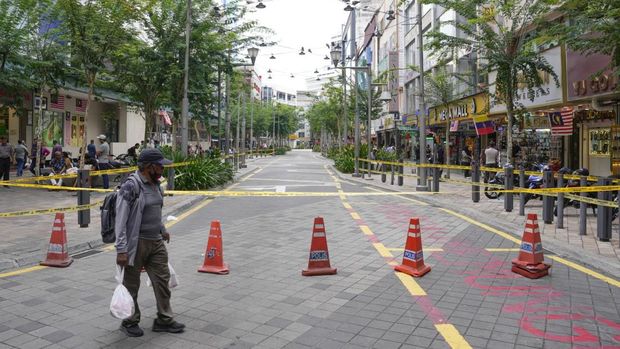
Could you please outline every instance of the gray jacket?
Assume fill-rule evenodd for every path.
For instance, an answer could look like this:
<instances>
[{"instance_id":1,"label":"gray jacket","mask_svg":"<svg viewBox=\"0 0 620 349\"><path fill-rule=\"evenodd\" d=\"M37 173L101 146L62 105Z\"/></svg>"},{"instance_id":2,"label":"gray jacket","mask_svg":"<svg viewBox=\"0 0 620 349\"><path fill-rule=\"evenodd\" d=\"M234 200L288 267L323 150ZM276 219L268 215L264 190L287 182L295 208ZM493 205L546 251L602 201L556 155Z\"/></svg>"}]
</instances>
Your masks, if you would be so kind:
<instances>
[{"instance_id":1,"label":"gray jacket","mask_svg":"<svg viewBox=\"0 0 620 349\"><path fill-rule=\"evenodd\" d=\"M144 195L140 195L144 190L145 183L142 179L137 171L129 176L127 180L123 183L117 195L115 224L116 242L115 244L117 253L128 253L128 265L133 266L138 244L140 229L145 203ZM165 224L161 223L161 233L166 232ZM160 186L160 190L163 198L163 192Z\"/></svg>"}]
</instances>

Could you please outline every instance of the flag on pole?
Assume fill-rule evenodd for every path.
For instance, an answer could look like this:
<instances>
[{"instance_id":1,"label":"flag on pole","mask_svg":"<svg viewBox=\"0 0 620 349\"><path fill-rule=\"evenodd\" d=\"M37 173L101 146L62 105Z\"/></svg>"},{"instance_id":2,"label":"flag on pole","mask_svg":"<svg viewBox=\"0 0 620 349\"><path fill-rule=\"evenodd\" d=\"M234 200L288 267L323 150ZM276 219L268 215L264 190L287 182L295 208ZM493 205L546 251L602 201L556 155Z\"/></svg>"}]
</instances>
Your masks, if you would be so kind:
<instances>
[{"instance_id":1,"label":"flag on pole","mask_svg":"<svg viewBox=\"0 0 620 349\"><path fill-rule=\"evenodd\" d=\"M81 100L83 99L76 98L76 104L75 108L76 112L86 112L87 102L86 100Z\"/></svg>"},{"instance_id":2,"label":"flag on pole","mask_svg":"<svg viewBox=\"0 0 620 349\"><path fill-rule=\"evenodd\" d=\"M549 118L551 126L552 135L557 136L573 135L573 119L574 111L572 108L568 108L562 110L558 112L549 113Z\"/></svg>"},{"instance_id":3,"label":"flag on pole","mask_svg":"<svg viewBox=\"0 0 620 349\"><path fill-rule=\"evenodd\" d=\"M65 104L64 105L65 99L66 98L62 95L54 94L50 96L51 103L50 104L50 108L55 109L64 110Z\"/></svg>"},{"instance_id":4,"label":"flag on pole","mask_svg":"<svg viewBox=\"0 0 620 349\"><path fill-rule=\"evenodd\" d=\"M477 116L473 117L473 119L477 135L479 136L484 135L491 134L495 132L495 126L493 121L489 120L487 115L483 115L481 116Z\"/></svg>"}]
</instances>

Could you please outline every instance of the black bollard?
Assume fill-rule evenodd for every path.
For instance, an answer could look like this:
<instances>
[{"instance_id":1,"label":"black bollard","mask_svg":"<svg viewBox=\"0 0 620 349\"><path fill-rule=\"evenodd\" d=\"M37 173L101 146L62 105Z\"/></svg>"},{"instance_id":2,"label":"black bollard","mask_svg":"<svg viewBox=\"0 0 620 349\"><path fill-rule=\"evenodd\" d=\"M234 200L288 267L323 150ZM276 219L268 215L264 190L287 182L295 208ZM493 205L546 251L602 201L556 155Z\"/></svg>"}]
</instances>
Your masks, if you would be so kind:
<instances>
[{"instance_id":1,"label":"black bollard","mask_svg":"<svg viewBox=\"0 0 620 349\"><path fill-rule=\"evenodd\" d=\"M579 234L582 235L587 235L587 208L588 204L585 202L581 201L580 203L579 222ZM580 179L580 186L582 187L586 187L587 185L587 177L583 175ZM581 192L581 196L583 197L587 197L588 192Z\"/></svg>"},{"instance_id":2,"label":"black bollard","mask_svg":"<svg viewBox=\"0 0 620 349\"><path fill-rule=\"evenodd\" d=\"M433 178L432 191L435 192L439 192L440 179L440 175L441 173L440 168L433 168Z\"/></svg>"},{"instance_id":3,"label":"black bollard","mask_svg":"<svg viewBox=\"0 0 620 349\"><path fill-rule=\"evenodd\" d=\"M381 164L381 171L382 171L381 175L381 179L382 183L385 183L387 179L385 164Z\"/></svg>"},{"instance_id":4,"label":"black bollard","mask_svg":"<svg viewBox=\"0 0 620 349\"><path fill-rule=\"evenodd\" d=\"M394 185L395 173L394 165L390 165L391 175L391 183L389 184Z\"/></svg>"},{"instance_id":5,"label":"black bollard","mask_svg":"<svg viewBox=\"0 0 620 349\"><path fill-rule=\"evenodd\" d=\"M547 224L553 223L553 217L554 197L549 195L543 195L543 221ZM544 188L554 188L553 172L548 170L543 172L543 182Z\"/></svg>"},{"instance_id":6,"label":"black bollard","mask_svg":"<svg viewBox=\"0 0 620 349\"><path fill-rule=\"evenodd\" d=\"M513 173L514 169L512 165L506 164L504 168L505 174L505 189L510 190L514 189L514 182ZM506 212L512 212L513 208L513 193L509 192L505 193L504 200L504 208Z\"/></svg>"},{"instance_id":7,"label":"black bollard","mask_svg":"<svg viewBox=\"0 0 620 349\"><path fill-rule=\"evenodd\" d=\"M611 220L612 216L610 207L602 206L597 206L597 236L598 240L606 242L610 241L611 237ZM599 191L598 194L598 199L607 201L612 200L610 196L611 192L607 191ZM605 186L610 185L610 179L606 178L600 178L596 184L600 186Z\"/></svg>"},{"instance_id":8,"label":"black bollard","mask_svg":"<svg viewBox=\"0 0 620 349\"><path fill-rule=\"evenodd\" d=\"M84 209L78 211L78 223L81 228L85 228L89 226L90 220L90 209ZM90 175L90 170L78 170L78 175L76 179L78 187L84 188L88 188L88 179ZM77 205L90 205L90 191L84 190L79 190L77 196Z\"/></svg>"},{"instance_id":9,"label":"black bollard","mask_svg":"<svg viewBox=\"0 0 620 349\"><path fill-rule=\"evenodd\" d=\"M525 213L525 201L526 193L522 192L519 195L520 204L519 207L519 215L524 217ZM526 177L525 170L522 166L519 173L519 185L521 189L525 189L526 181Z\"/></svg>"},{"instance_id":10,"label":"black bollard","mask_svg":"<svg viewBox=\"0 0 620 349\"><path fill-rule=\"evenodd\" d=\"M403 176L404 172L404 168L403 164L404 162L401 158L399 161L400 165L398 169L398 174L399 172L398 179L398 186L403 186L404 182L404 178Z\"/></svg>"},{"instance_id":11,"label":"black bollard","mask_svg":"<svg viewBox=\"0 0 620 349\"><path fill-rule=\"evenodd\" d=\"M478 184L476 184L480 182L480 169L477 161L472 161L472 166L471 164L472 170L472 200L475 204L476 203L480 201L480 188Z\"/></svg>"},{"instance_id":12,"label":"black bollard","mask_svg":"<svg viewBox=\"0 0 620 349\"><path fill-rule=\"evenodd\" d=\"M561 191L560 193L558 193L556 208L557 212L557 217L556 228L563 229L564 207L564 195ZM564 177L563 173L558 173L558 177L557 186L559 188L563 188L564 186Z\"/></svg>"}]
</instances>

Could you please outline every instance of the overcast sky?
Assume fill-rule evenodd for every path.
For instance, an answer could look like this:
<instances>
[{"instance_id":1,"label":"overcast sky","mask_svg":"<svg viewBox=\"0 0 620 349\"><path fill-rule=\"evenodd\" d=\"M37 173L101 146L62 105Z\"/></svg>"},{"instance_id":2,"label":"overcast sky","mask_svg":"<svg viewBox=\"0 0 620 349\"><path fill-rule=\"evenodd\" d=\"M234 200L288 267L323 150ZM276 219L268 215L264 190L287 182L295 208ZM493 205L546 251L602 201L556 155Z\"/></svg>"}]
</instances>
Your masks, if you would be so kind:
<instances>
[{"instance_id":1,"label":"overcast sky","mask_svg":"<svg viewBox=\"0 0 620 349\"><path fill-rule=\"evenodd\" d=\"M264 26L271 28L276 33L274 38L267 38L267 41L278 41L277 46L269 47L261 47L256 63L256 72L262 76L263 85L269 86L292 93L306 88L306 78L315 76L314 71L325 72L330 61L324 59L325 55L329 55L329 51L326 45L334 35L341 36L342 26L346 21L348 14L344 9L345 4L340 0L264 0L266 8L249 15L255 18ZM303 45L306 55L298 55ZM272 80L268 79L268 69L272 70ZM273 52L275 60L268 59ZM257 0L250 0L255 2L248 6L255 6ZM291 72L296 78L290 78ZM308 53L309 48L313 53Z\"/></svg>"}]
</instances>

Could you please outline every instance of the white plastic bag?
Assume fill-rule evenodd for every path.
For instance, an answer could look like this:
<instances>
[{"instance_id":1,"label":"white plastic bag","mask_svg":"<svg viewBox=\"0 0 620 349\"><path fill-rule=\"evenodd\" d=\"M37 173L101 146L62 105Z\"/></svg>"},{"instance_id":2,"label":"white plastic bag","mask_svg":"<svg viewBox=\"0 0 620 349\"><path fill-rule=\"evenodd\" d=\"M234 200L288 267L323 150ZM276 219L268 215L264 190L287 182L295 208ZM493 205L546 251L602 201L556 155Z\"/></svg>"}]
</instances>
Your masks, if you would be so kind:
<instances>
[{"instance_id":1,"label":"white plastic bag","mask_svg":"<svg viewBox=\"0 0 620 349\"><path fill-rule=\"evenodd\" d=\"M116 318L123 320L131 317L134 313L134 302L132 297L126 287L122 284L124 276L124 269L117 265L116 279L118 284L113 294L110 305L110 314Z\"/></svg>"},{"instance_id":2,"label":"white plastic bag","mask_svg":"<svg viewBox=\"0 0 620 349\"><path fill-rule=\"evenodd\" d=\"M170 263L168 263L169 272L170 272L169 288L171 289L177 287L179 283L178 281L178 277L175 271ZM147 287L151 287L152 283L149 277L147 275L147 279L146 281Z\"/></svg>"},{"instance_id":3,"label":"white plastic bag","mask_svg":"<svg viewBox=\"0 0 620 349\"><path fill-rule=\"evenodd\" d=\"M168 263L169 272L170 272L169 288L171 289L177 287L178 285L179 284L177 275L175 271L170 263Z\"/></svg>"}]
</instances>

